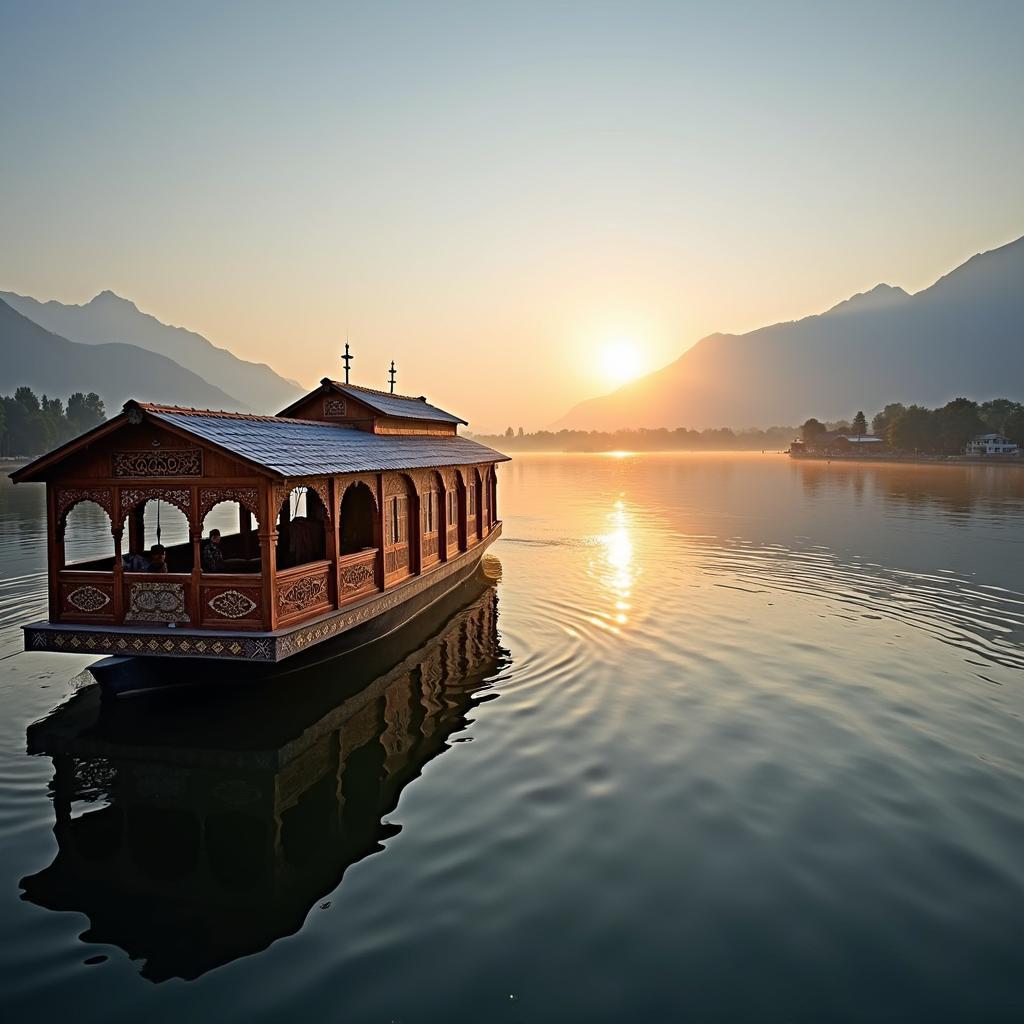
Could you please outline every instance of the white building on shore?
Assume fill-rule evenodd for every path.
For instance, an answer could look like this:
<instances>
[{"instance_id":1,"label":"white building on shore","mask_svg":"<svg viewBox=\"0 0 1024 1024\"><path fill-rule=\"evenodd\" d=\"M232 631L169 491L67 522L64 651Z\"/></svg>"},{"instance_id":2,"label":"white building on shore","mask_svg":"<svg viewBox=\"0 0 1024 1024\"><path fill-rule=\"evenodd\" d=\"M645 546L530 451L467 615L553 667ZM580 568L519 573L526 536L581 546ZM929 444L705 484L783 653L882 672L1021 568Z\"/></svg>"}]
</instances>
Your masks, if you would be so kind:
<instances>
[{"instance_id":1,"label":"white building on shore","mask_svg":"<svg viewBox=\"0 0 1024 1024\"><path fill-rule=\"evenodd\" d=\"M1020 451L1019 446L1011 440L997 433L988 433L975 436L966 446L965 451L967 455L983 456L994 455L1018 455Z\"/></svg>"}]
</instances>

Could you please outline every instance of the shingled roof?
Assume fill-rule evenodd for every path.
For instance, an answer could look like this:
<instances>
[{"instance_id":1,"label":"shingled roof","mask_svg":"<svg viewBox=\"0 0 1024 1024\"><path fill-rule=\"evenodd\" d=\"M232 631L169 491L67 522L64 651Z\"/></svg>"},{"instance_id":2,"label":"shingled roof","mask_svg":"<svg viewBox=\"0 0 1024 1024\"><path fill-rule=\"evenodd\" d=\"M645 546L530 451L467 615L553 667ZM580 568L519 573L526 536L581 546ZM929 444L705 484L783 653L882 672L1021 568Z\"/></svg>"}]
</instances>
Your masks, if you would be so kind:
<instances>
[{"instance_id":1,"label":"shingled roof","mask_svg":"<svg viewBox=\"0 0 1024 1024\"><path fill-rule=\"evenodd\" d=\"M329 388L356 401L361 402L383 416L399 418L468 425L466 421L455 415L430 404L424 397L414 397L394 394L323 378L320 385L324 388ZM303 402L307 396L303 397L282 411L279 415L285 416Z\"/></svg>"},{"instance_id":2,"label":"shingled roof","mask_svg":"<svg viewBox=\"0 0 1024 1024\"><path fill-rule=\"evenodd\" d=\"M184 431L285 477L426 468L507 461L508 457L472 440L456 435L380 435L331 423L149 405L139 403L139 407L155 420Z\"/></svg>"}]
</instances>

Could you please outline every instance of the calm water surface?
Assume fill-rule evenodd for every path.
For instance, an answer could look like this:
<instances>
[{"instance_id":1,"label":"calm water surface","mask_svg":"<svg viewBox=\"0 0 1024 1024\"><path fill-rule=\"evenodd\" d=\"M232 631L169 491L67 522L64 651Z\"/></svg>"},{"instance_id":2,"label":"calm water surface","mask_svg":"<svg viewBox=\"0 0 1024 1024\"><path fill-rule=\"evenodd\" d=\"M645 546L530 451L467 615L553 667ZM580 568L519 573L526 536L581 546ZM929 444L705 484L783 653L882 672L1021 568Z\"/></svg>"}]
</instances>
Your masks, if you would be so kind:
<instances>
[{"instance_id":1,"label":"calm water surface","mask_svg":"<svg viewBox=\"0 0 1024 1024\"><path fill-rule=\"evenodd\" d=\"M87 658L19 653L18 623L43 613L42 493L0 483L0 997L20 1017L90 1021L500 1021L769 1020L1020 1021L1024 994L1024 470L795 463L772 455L522 456L501 470L499 501L506 529L481 578L438 620L411 631L387 654L317 666L245 695L142 698L101 713L81 674Z\"/></svg>"}]
</instances>

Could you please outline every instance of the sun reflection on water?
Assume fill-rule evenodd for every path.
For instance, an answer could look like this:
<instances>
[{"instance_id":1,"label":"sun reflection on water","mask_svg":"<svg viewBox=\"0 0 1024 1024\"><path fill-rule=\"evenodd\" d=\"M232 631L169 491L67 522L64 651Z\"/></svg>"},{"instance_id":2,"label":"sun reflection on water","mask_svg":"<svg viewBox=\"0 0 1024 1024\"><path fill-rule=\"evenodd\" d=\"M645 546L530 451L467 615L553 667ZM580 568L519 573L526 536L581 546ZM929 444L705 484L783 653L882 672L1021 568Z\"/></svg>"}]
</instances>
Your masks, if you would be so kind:
<instances>
[{"instance_id":1,"label":"sun reflection on water","mask_svg":"<svg viewBox=\"0 0 1024 1024\"><path fill-rule=\"evenodd\" d=\"M635 565L633 541L630 528L631 516L622 499L617 499L609 516L612 529L598 538L603 548L603 560L595 569L604 590L610 592L613 610L594 617L591 622L616 633L629 623L630 601L637 574Z\"/></svg>"}]
</instances>

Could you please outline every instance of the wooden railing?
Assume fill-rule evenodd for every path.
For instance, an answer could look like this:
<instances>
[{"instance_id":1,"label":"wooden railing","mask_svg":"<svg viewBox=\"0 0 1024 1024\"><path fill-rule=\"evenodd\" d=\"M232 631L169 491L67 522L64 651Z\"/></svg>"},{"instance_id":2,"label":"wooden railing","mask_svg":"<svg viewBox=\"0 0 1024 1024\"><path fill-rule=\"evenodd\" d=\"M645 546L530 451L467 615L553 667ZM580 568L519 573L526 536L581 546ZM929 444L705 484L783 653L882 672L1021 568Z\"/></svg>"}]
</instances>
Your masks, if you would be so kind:
<instances>
[{"instance_id":1,"label":"wooden railing","mask_svg":"<svg viewBox=\"0 0 1024 1024\"><path fill-rule=\"evenodd\" d=\"M115 581L113 573L109 571L65 570L59 571L58 578L57 597L59 618L63 621L90 623L112 623L117 621L117 610L120 604L115 593Z\"/></svg>"},{"instance_id":2,"label":"wooden railing","mask_svg":"<svg viewBox=\"0 0 1024 1024\"><path fill-rule=\"evenodd\" d=\"M57 616L60 621L85 624L143 626L194 626L225 630L268 630L271 610L266 607L261 573L202 574L195 589L191 573L137 573L67 568L57 572L56 587ZM382 555L376 547L340 557L336 563L323 560L277 571L274 590L278 626L289 626L362 599L404 579L409 573L409 545L404 543ZM425 572L437 564L438 534L424 537ZM458 554L458 528L447 529L449 560ZM474 519L469 519L469 547L478 542ZM485 523L482 536L487 537L501 522Z\"/></svg>"},{"instance_id":3,"label":"wooden railing","mask_svg":"<svg viewBox=\"0 0 1024 1024\"><path fill-rule=\"evenodd\" d=\"M195 623L191 589L191 574L153 573L124 573L123 578L123 622L129 625L179 625Z\"/></svg>"},{"instance_id":4,"label":"wooden railing","mask_svg":"<svg viewBox=\"0 0 1024 1024\"><path fill-rule=\"evenodd\" d=\"M199 624L210 628L231 629L266 629L263 602L262 577L258 574L226 574L206 574L201 577L199 593Z\"/></svg>"},{"instance_id":5,"label":"wooden railing","mask_svg":"<svg viewBox=\"0 0 1024 1024\"><path fill-rule=\"evenodd\" d=\"M410 547L408 542L403 541L387 549L385 553L385 577L387 578L399 573L406 574L410 571Z\"/></svg>"},{"instance_id":6,"label":"wooden railing","mask_svg":"<svg viewBox=\"0 0 1024 1024\"><path fill-rule=\"evenodd\" d=\"M339 605L350 603L378 590L377 568L378 548L369 548L362 551L340 557L338 561L338 582L337 589Z\"/></svg>"},{"instance_id":7,"label":"wooden railing","mask_svg":"<svg viewBox=\"0 0 1024 1024\"><path fill-rule=\"evenodd\" d=\"M333 607L331 596L330 575L333 570L333 562L322 560L279 571L276 575L276 600L279 626L324 613Z\"/></svg>"}]
</instances>

